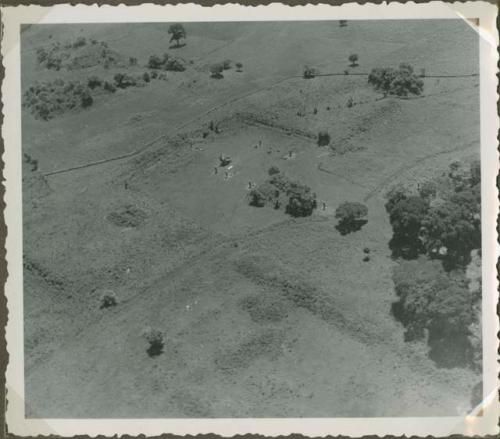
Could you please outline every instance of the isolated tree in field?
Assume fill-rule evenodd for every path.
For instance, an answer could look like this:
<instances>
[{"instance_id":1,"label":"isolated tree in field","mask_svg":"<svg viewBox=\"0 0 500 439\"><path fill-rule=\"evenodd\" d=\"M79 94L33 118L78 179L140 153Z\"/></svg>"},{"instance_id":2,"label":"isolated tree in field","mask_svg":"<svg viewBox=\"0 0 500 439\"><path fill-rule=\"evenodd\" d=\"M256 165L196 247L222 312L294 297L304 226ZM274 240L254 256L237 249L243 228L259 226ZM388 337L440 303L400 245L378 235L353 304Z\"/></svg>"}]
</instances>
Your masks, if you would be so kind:
<instances>
[{"instance_id":1,"label":"isolated tree in field","mask_svg":"<svg viewBox=\"0 0 500 439\"><path fill-rule=\"evenodd\" d=\"M367 206L361 203L353 202L345 202L336 209L335 216L339 221L336 227L339 232L343 235L359 230L367 222L366 217L368 213L368 209Z\"/></svg>"},{"instance_id":2,"label":"isolated tree in field","mask_svg":"<svg viewBox=\"0 0 500 439\"><path fill-rule=\"evenodd\" d=\"M339 26L342 27L346 27L347 25L347 20L339 20Z\"/></svg>"},{"instance_id":3,"label":"isolated tree in field","mask_svg":"<svg viewBox=\"0 0 500 439\"><path fill-rule=\"evenodd\" d=\"M325 146L329 145L330 141L330 136L328 132L326 131L320 131L318 134L318 138L317 142L318 146Z\"/></svg>"},{"instance_id":4,"label":"isolated tree in field","mask_svg":"<svg viewBox=\"0 0 500 439\"><path fill-rule=\"evenodd\" d=\"M180 48L180 44L179 42L181 38L186 38L186 33L185 29L182 24L175 23L177 24L171 24L168 30L168 34L172 34L170 41L170 42L175 41L176 41L176 46Z\"/></svg>"},{"instance_id":5,"label":"isolated tree in field","mask_svg":"<svg viewBox=\"0 0 500 439\"><path fill-rule=\"evenodd\" d=\"M222 73L224 69L223 65L221 63L217 63L210 66L211 77L217 79L221 79L223 78L223 74Z\"/></svg>"},{"instance_id":6,"label":"isolated tree in field","mask_svg":"<svg viewBox=\"0 0 500 439\"><path fill-rule=\"evenodd\" d=\"M306 79L311 79L315 77L318 73L317 69L314 68L306 65L304 68L303 77Z\"/></svg>"},{"instance_id":7,"label":"isolated tree in field","mask_svg":"<svg viewBox=\"0 0 500 439\"><path fill-rule=\"evenodd\" d=\"M348 59L351 64L352 67L354 67L358 65L357 61L358 61L359 58L357 54L351 54Z\"/></svg>"}]
</instances>

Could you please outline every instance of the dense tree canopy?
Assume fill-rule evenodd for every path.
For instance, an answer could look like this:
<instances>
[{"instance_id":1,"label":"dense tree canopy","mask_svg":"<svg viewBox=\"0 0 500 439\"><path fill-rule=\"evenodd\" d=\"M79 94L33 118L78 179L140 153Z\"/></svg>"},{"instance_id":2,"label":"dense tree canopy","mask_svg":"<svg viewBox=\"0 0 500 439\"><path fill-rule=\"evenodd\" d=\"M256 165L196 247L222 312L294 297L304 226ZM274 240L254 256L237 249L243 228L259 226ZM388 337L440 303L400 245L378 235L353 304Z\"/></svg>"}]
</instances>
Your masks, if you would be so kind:
<instances>
[{"instance_id":1,"label":"dense tree canopy","mask_svg":"<svg viewBox=\"0 0 500 439\"><path fill-rule=\"evenodd\" d=\"M366 217L368 213L368 208L363 204L355 202L344 202L336 209L335 216L339 221L337 228L342 234L345 234L359 230L367 221Z\"/></svg>"},{"instance_id":2,"label":"dense tree canopy","mask_svg":"<svg viewBox=\"0 0 500 439\"><path fill-rule=\"evenodd\" d=\"M175 41L176 41L176 45L179 46L179 42L181 38L186 38L186 32L184 26L181 24L176 23L169 26L168 33L172 35L170 41L170 42Z\"/></svg>"}]
</instances>

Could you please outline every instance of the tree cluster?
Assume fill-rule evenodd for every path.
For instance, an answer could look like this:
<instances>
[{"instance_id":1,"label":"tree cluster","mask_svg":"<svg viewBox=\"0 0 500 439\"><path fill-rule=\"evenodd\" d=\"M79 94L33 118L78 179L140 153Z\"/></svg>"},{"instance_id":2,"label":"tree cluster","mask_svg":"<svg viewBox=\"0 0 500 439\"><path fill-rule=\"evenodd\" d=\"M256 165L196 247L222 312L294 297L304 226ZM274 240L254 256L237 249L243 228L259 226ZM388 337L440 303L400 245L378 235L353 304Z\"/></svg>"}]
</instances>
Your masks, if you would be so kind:
<instances>
[{"instance_id":1,"label":"tree cluster","mask_svg":"<svg viewBox=\"0 0 500 439\"><path fill-rule=\"evenodd\" d=\"M279 171L278 167L271 167L268 173L270 178L249 192L249 204L256 207L263 207L266 205L270 205L277 209L285 206L285 212L294 217L303 217L311 215L317 206L316 194L306 185L291 180Z\"/></svg>"},{"instance_id":2,"label":"tree cluster","mask_svg":"<svg viewBox=\"0 0 500 439\"><path fill-rule=\"evenodd\" d=\"M385 94L400 96L419 95L422 93L424 84L422 79L415 75L412 65L401 63L398 69L390 68L373 68L368 77L368 83L374 86L375 89L381 91Z\"/></svg>"}]
</instances>

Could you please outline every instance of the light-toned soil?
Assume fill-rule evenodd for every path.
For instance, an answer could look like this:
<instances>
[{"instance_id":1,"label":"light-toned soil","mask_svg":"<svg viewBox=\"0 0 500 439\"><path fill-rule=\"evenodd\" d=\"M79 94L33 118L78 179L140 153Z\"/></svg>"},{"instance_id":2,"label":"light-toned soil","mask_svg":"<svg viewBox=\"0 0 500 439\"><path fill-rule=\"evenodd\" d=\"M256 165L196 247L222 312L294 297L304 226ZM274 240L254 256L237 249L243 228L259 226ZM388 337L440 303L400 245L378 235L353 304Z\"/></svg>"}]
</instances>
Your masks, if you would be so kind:
<instances>
[{"instance_id":1,"label":"light-toned soil","mask_svg":"<svg viewBox=\"0 0 500 439\"><path fill-rule=\"evenodd\" d=\"M24 171L24 278L26 410L31 417L275 417L440 416L459 414L469 408L472 387L481 379L469 369L440 369L427 357L424 343L404 343L403 329L389 313L395 297L388 244L391 232L382 197L393 184L414 184L439 174L453 161L479 156L479 78L425 78L424 96L416 99L383 98L369 87L364 76L326 76L307 80L300 78L304 64L316 66L323 72L344 72L349 53L359 53L359 72L406 62L437 76L478 73L477 36L459 20L436 23L351 22L343 29L337 23L187 24L187 45L169 52L194 62L182 73L168 72L167 80L97 98L92 107L43 122L23 114L23 150L39 161L39 172ZM112 49L140 61L131 71L141 73L150 54L163 54L169 47L165 26L154 24L126 26L33 26L23 32L23 85L58 77L83 80L94 74L109 78L122 69L46 72L35 65L35 48L56 40L65 41L81 35L107 41ZM248 183L263 183L271 165L311 187L327 205L308 218L292 219L281 210L250 207L247 200ZM368 223L359 231L342 237L335 227L334 209L344 201L365 202L369 208ZM144 329L155 328L165 333L164 353L155 358L148 357ZM226 59L243 62L243 73L231 68L220 81L209 78L207 65ZM46 177L40 175L129 153L130 157ZM115 292L119 305L100 310L100 297L106 289ZM332 134L331 147L318 147L312 137L325 128ZM214 171L220 153L231 156L232 169ZM219 122L220 134L208 129L210 121ZM363 262L365 246L370 248L370 262ZM350 96L356 105L346 107Z\"/></svg>"}]
</instances>

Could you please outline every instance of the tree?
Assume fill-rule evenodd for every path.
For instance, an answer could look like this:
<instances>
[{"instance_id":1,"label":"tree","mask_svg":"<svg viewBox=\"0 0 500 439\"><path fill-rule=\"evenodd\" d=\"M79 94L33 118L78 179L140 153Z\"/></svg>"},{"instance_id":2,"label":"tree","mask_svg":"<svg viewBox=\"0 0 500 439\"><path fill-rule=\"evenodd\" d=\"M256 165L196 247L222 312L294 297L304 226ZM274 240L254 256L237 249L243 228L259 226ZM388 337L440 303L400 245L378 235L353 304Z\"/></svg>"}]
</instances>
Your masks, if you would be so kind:
<instances>
[{"instance_id":1,"label":"tree","mask_svg":"<svg viewBox=\"0 0 500 439\"><path fill-rule=\"evenodd\" d=\"M422 237L425 248L430 256L443 259L446 268L451 269L457 266L466 266L470 261L470 251L481 247L480 195L480 185L478 184L472 187L453 194L449 200L429 210L422 222Z\"/></svg>"},{"instance_id":2,"label":"tree","mask_svg":"<svg viewBox=\"0 0 500 439\"><path fill-rule=\"evenodd\" d=\"M180 48L180 45L179 40L182 38L186 39L186 33L185 29L182 24L180 24L176 23L169 26L168 33L172 35L170 41L170 42L175 41L176 41L176 46Z\"/></svg>"},{"instance_id":3,"label":"tree","mask_svg":"<svg viewBox=\"0 0 500 439\"><path fill-rule=\"evenodd\" d=\"M395 269L393 273L393 280L398 300L392 304L392 314L405 326L405 337L406 341L423 340L428 333L427 341L430 348L430 357L442 367L472 366L479 346L471 345L471 332L477 322L477 314L472 311L478 299L471 294L467 287L467 281L462 271L446 273L439 262L421 257L417 260L401 262Z\"/></svg>"},{"instance_id":4,"label":"tree","mask_svg":"<svg viewBox=\"0 0 500 439\"><path fill-rule=\"evenodd\" d=\"M357 54L353 54L349 55L348 59L350 62L352 67L354 67L358 65L357 62L359 58Z\"/></svg>"},{"instance_id":5,"label":"tree","mask_svg":"<svg viewBox=\"0 0 500 439\"><path fill-rule=\"evenodd\" d=\"M344 27L347 26L347 20L339 20L339 25L340 27Z\"/></svg>"},{"instance_id":6,"label":"tree","mask_svg":"<svg viewBox=\"0 0 500 439\"><path fill-rule=\"evenodd\" d=\"M318 146L327 146L330 142L330 136L328 132L326 131L320 131L318 134L318 138L317 142Z\"/></svg>"},{"instance_id":7,"label":"tree","mask_svg":"<svg viewBox=\"0 0 500 439\"><path fill-rule=\"evenodd\" d=\"M420 233L422 224L429 210L429 201L418 196L410 196L401 199L393 204L391 202L389 213L390 220L393 230L393 237L390 242L389 245L393 253L393 257L401 256L405 258L415 258L418 254L422 252L422 243L420 239Z\"/></svg>"},{"instance_id":8,"label":"tree","mask_svg":"<svg viewBox=\"0 0 500 439\"><path fill-rule=\"evenodd\" d=\"M315 208L317 207L316 194L312 192L308 186L295 183L291 183L287 193L289 197L287 206L286 207L286 213L294 217L303 217L310 216Z\"/></svg>"},{"instance_id":9,"label":"tree","mask_svg":"<svg viewBox=\"0 0 500 439\"><path fill-rule=\"evenodd\" d=\"M304 68L303 77L306 79L311 79L315 77L318 73L317 69L314 68L306 65Z\"/></svg>"},{"instance_id":10,"label":"tree","mask_svg":"<svg viewBox=\"0 0 500 439\"><path fill-rule=\"evenodd\" d=\"M217 79L221 79L223 78L223 74L222 73L224 69L222 64L221 63L217 63L210 66L211 77Z\"/></svg>"},{"instance_id":11,"label":"tree","mask_svg":"<svg viewBox=\"0 0 500 439\"><path fill-rule=\"evenodd\" d=\"M355 202L344 202L336 209L335 216L339 221L336 227L339 232L343 235L359 230L367 222L366 217L368 213L368 209L366 205Z\"/></svg>"},{"instance_id":12,"label":"tree","mask_svg":"<svg viewBox=\"0 0 500 439\"><path fill-rule=\"evenodd\" d=\"M396 69L388 67L389 68L373 68L368 77L368 83L374 86L375 90L380 90L387 94L401 96L406 96L409 94L419 95L422 93L424 84L421 78L417 77L414 73L411 65L403 63Z\"/></svg>"}]
</instances>

